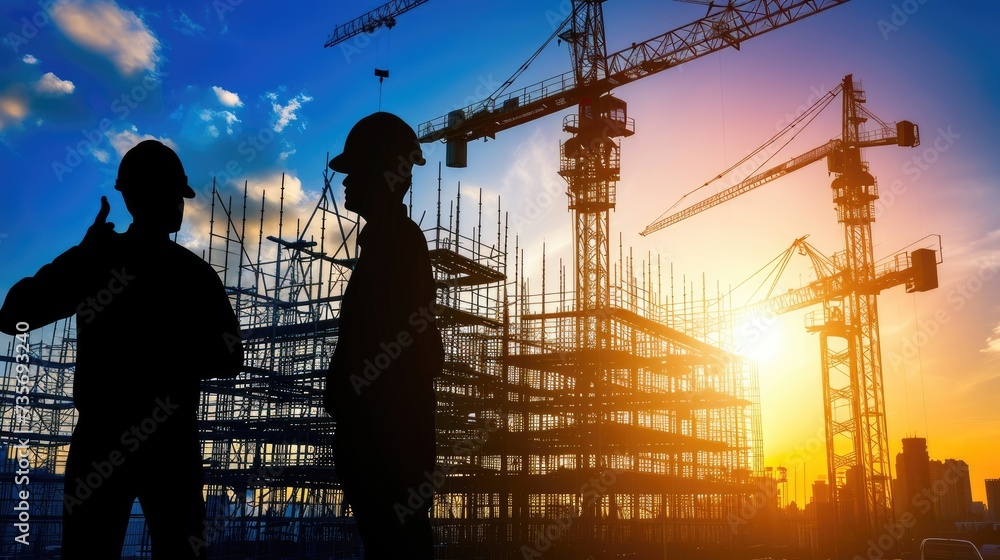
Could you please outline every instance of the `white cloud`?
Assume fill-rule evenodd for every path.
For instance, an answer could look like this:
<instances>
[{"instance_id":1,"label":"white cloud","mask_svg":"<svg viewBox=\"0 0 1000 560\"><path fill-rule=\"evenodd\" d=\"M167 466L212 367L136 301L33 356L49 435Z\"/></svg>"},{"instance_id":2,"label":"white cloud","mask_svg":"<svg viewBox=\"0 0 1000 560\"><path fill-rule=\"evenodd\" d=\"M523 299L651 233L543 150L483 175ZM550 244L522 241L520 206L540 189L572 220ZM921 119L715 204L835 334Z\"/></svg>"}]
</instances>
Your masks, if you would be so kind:
<instances>
[{"instance_id":1,"label":"white cloud","mask_svg":"<svg viewBox=\"0 0 1000 560\"><path fill-rule=\"evenodd\" d=\"M179 15L175 16L173 10L169 9L171 19L175 25L174 28L186 36L203 35L205 28L202 26L196 23L184 12L179 10Z\"/></svg>"},{"instance_id":2,"label":"white cloud","mask_svg":"<svg viewBox=\"0 0 1000 560\"><path fill-rule=\"evenodd\" d=\"M215 93L218 99L224 106L231 107L242 107L243 104L238 95L238 94L231 92L217 86L213 86L212 89Z\"/></svg>"},{"instance_id":3,"label":"white cloud","mask_svg":"<svg viewBox=\"0 0 1000 560\"><path fill-rule=\"evenodd\" d=\"M154 71L159 58L157 51L160 46L159 41L134 12L120 8L113 0L96 0L89 2L81 0L59 0L51 9L52 18L61 31L71 40L80 46L110 59L122 75L129 76L144 70Z\"/></svg>"},{"instance_id":4,"label":"white cloud","mask_svg":"<svg viewBox=\"0 0 1000 560\"><path fill-rule=\"evenodd\" d=\"M0 131L8 127L18 125L28 116L29 111L28 100L21 90L16 88L10 88L0 93Z\"/></svg>"},{"instance_id":5,"label":"white cloud","mask_svg":"<svg viewBox=\"0 0 1000 560\"><path fill-rule=\"evenodd\" d=\"M170 147L176 151L177 147L172 140L162 137L157 138L149 134L140 135L134 124L131 128L121 131L110 131L105 134L108 138L112 146L119 156L123 156L130 149L140 142L149 139L155 139Z\"/></svg>"},{"instance_id":6,"label":"white cloud","mask_svg":"<svg viewBox=\"0 0 1000 560\"><path fill-rule=\"evenodd\" d=\"M27 64L33 65L37 64L41 61L34 56L30 54L26 54L22 59L23 62Z\"/></svg>"},{"instance_id":7,"label":"white cloud","mask_svg":"<svg viewBox=\"0 0 1000 560\"><path fill-rule=\"evenodd\" d=\"M226 133L230 135L234 134L234 124L241 122L232 111L216 111L205 109L198 113L199 118L206 122L210 122L214 119L218 118L225 122ZM219 137L219 127L215 124L211 124L208 128L209 133L215 137Z\"/></svg>"},{"instance_id":8,"label":"white cloud","mask_svg":"<svg viewBox=\"0 0 1000 560\"><path fill-rule=\"evenodd\" d=\"M106 150L94 149L91 154L99 161L103 163L108 163L110 159L110 154Z\"/></svg>"},{"instance_id":9,"label":"white cloud","mask_svg":"<svg viewBox=\"0 0 1000 560\"><path fill-rule=\"evenodd\" d=\"M986 343L986 347L980 350L980 352L987 353L1000 353L1000 324L993 329L991 336L987 337Z\"/></svg>"},{"instance_id":10,"label":"white cloud","mask_svg":"<svg viewBox=\"0 0 1000 560\"><path fill-rule=\"evenodd\" d=\"M243 195L243 181L247 180L248 190L247 216L253 218L253 224L258 224L262 200L266 191L266 210L263 226L262 236L277 235L281 215L279 211L279 193L284 185L283 217L285 226L284 235L291 240L288 224L300 218L305 222L315 207L321 191L306 188L298 177L286 172L282 183L282 169L268 167L238 178L220 178L219 186L220 194L224 199L230 195L236 200ZM210 200L199 193L198 197L185 207L184 225L179 236L180 243L198 254L208 246L211 216ZM275 245L265 240L263 261L273 257ZM248 236L248 249L256 242L257 232ZM239 219L237 208L242 207L242 202L234 205L233 219ZM216 234L219 226L219 217L216 213ZM332 235L329 228L326 233Z\"/></svg>"},{"instance_id":11,"label":"white cloud","mask_svg":"<svg viewBox=\"0 0 1000 560\"><path fill-rule=\"evenodd\" d=\"M71 94L75 89L75 85L70 81L61 79L56 76L52 72L48 72L41 77L34 85L36 91L46 97L54 97Z\"/></svg>"},{"instance_id":12,"label":"white cloud","mask_svg":"<svg viewBox=\"0 0 1000 560\"><path fill-rule=\"evenodd\" d=\"M225 121L227 125L227 133L232 135L233 131L232 125L235 123L241 122L235 115L234 113L227 111L221 111L216 114L216 116L221 116Z\"/></svg>"},{"instance_id":13,"label":"white cloud","mask_svg":"<svg viewBox=\"0 0 1000 560\"><path fill-rule=\"evenodd\" d=\"M272 100L272 108L277 118L276 122L273 126L273 130L279 133L292 121L297 119L295 112L305 103L311 101L313 98L301 93L292 98L284 106L276 102L277 95L269 93L264 96Z\"/></svg>"}]
</instances>

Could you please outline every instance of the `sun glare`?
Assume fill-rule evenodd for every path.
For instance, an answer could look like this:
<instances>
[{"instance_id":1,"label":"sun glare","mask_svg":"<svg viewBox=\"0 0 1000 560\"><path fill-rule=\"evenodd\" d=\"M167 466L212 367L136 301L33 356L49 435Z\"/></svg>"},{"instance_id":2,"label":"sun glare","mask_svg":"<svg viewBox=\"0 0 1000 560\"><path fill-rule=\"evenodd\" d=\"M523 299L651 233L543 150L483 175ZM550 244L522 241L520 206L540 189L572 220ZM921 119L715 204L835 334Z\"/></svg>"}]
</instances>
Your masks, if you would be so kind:
<instances>
[{"instance_id":1,"label":"sun glare","mask_svg":"<svg viewBox=\"0 0 1000 560\"><path fill-rule=\"evenodd\" d=\"M754 313L740 322L735 331L734 336L736 345L735 352L758 362L768 361L778 356L782 350L781 327L776 317L762 314Z\"/></svg>"}]
</instances>

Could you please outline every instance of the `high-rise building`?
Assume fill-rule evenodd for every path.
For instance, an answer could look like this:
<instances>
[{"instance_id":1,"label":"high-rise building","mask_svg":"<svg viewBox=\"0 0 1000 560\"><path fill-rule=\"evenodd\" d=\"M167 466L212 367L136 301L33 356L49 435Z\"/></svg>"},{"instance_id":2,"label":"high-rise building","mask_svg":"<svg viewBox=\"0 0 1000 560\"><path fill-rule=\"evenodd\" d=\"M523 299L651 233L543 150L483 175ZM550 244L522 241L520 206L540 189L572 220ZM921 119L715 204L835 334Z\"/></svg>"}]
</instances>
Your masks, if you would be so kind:
<instances>
[{"instance_id":1,"label":"high-rise building","mask_svg":"<svg viewBox=\"0 0 1000 560\"><path fill-rule=\"evenodd\" d=\"M835 528L836 519L834 506L830 501L830 486L827 480L819 479L812 484L812 502L807 507L807 512L811 512L815 516L816 526L816 538L813 558L830 558L834 556L836 551L836 540L837 536Z\"/></svg>"},{"instance_id":2,"label":"high-rise building","mask_svg":"<svg viewBox=\"0 0 1000 560\"><path fill-rule=\"evenodd\" d=\"M812 498L813 502L821 502L825 503L830 501L829 490L829 486L826 480L816 480L812 485Z\"/></svg>"},{"instance_id":3,"label":"high-rise building","mask_svg":"<svg viewBox=\"0 0 1000 560\"><path fill-rule=\"evenodd\" d=\"M991 521L1000 522L1000 478L990 479L985 480L986 493L987 497L987 506Z\"/></svg>"},{"instance_id":4,"label":"high-rise building","mask_svg":"<svg viewBox=\"0 0 1000 560\"><path fill-rule=\"evenodd\" d=\"M971 520L977 522L984 522L989 521L985 503L981 501L973 501L971 507Z\"/></svg>"},{"instance_id":5,"label":"high-rise building","mask_svg":"<svg viewBox=\"0 0 1000 560\"><path fill-rule=\"evenodd\" d=\"M937 500L937 512L941 521L947 522L972 520L971 513L972 498L971 483L968 464L963 460L947 459L941 464L941 473L937 476L932 476L932 489Z\"/></svg>"},{"instance_id":6,"label":"high-rise building","mask_svg":"<svg viewBox=\"0 0 1000 560\"><path fill-rule=\"evenodd\" d=\"M932 494L931 460L930 461L925 438L902 438L903 451L897 454L896 459L897 482L894 486L894 507L897 519L904 514L910 514L914 519L914 534L926 534L934 523L935 503L931 500Z\"/></svg>"}]
</instances>

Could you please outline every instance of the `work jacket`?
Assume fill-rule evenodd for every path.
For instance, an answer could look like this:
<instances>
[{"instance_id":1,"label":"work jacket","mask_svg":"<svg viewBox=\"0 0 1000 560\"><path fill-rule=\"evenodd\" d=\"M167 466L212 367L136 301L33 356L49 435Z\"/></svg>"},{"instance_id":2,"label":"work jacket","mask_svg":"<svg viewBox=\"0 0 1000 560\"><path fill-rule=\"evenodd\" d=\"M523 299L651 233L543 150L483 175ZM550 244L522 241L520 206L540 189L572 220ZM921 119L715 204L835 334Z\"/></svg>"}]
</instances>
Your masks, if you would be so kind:
<instances>
[{"instance_id":1,"label":"work jacket","mask_svg":"<svg viewBox=\"0 0 1000 560\"><path fill-rule=\"evenodd\" d=\"M368 436L388 438L405 446L433 449L434 411L436 403L432 379L441 373L444 355L435 315L435 286L426 241L420 229L406 214L405 208L401 203L387 215L366 225L359 235L360 252L341 301L338 339L328 372L325 399L326 410L337 422L337 431L357 436L359 445Z\"/></svg>"},{"instance_id":2,"label":"work jacket","mask_svg":"<svg viewBox=\"0 0 1000 560\"><path fill-rule=\"evenodd\" d=\"M200 380L211 378L235 377L243 367L243 350L238 323L220 278L208 263L166 237L150 239L135 234L131 229L123 234L112 233L70 248L32 276L19 281L10 289L0 313L0 330L11 332L18 322L27 322L32 330L71 315L76 314L77 343L72 395L81 420L85 418L92 422L129 425L149 417L154 410L169 409L173 424L191 431L199 403Z\"/></svg>"}]
</instances>

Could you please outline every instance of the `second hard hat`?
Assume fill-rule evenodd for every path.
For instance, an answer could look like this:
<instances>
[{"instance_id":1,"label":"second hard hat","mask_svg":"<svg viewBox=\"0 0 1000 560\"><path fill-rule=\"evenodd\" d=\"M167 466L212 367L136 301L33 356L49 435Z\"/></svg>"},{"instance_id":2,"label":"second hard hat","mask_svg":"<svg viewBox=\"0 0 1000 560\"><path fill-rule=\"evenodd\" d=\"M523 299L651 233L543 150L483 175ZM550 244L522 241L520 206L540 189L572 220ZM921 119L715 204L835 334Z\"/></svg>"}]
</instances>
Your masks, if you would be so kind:
<instances>
[{"instance_id":1,"label":"second hard hat","mask_svg":"<svg viewBox=\"0 0 1000 560\"><path fill-rule=\"evenodd\" d=\"M145 188L175 189L184 198L195 198L195 192L189 185L182 163L174 150L157 140L149 139L138 143L124 155L119 166L115 189L124 192Z\"/></svg>"},{"instance_id":2,"label":"second hard hat","mask_svg":"<svg viewBox=\"0 0 1000 560\"><path fill-rule=\"evenodd\" d=\"M386 112L377 112L363 118L355 124L347 136L343 152L332 159L328 166L336 172L349 173L361 165L384 165L389 164L395 166L397 161L401 161L411 166L425 164L420 143L413 129L396 115Z\"/></svg>"}]
</instances>

